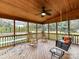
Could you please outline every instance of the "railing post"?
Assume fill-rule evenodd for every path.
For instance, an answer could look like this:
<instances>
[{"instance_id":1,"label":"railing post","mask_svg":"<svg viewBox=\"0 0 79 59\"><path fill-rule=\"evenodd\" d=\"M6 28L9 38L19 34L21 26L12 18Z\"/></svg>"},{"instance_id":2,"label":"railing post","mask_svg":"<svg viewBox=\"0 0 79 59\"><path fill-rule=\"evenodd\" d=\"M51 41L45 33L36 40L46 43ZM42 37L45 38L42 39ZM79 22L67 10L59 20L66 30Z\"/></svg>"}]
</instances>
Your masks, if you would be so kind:
<instances>
[{"instance_id":1,"label":"railing post","mask_svg":"<svg viewBox=\"0 0 79 59\"><path fill-rule=\"evenodd\" d=\"M7 41L5 36L4 38L5 42L5 46L7 46Z\"/></svg>"},{"instance_id":2,"label":"railing post","mask_svg":"<svg viewBox=\"0 0 79 59\"><path fill-rule=\"evenodd\" d=\"M78 35L77 37L77 45L78 43Z\"/></svg>"},{"instance_id":3,"label":"railing post","mask_svg":"<svg viewBox=\"0 0 79 59\"><path fill-rule=\"evenodd\" d=\"M75 37L74 41L75 39L75 45L76 43L76 35Z\"/></svg>"}]
</instances>

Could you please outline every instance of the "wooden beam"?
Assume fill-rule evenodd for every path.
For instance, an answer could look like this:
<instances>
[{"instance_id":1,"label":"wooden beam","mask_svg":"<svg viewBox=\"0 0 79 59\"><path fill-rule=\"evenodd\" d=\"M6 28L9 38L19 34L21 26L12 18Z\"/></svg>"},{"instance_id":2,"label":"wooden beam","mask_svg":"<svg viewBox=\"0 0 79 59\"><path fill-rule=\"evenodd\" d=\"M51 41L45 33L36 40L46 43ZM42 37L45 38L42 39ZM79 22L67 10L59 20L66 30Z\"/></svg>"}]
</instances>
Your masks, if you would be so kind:
<instances>
[{"instance_id":1,"label":"wooden beam","mask_svg":"<svg viewBox=\"0 0 79 59\"><path fill-rule=\"evenodd\" d=\"M35 21L31 20L27 20L27 19L16 16L14 16L6 14L0 13L0 18L3 18L12 20L16 19L15 20L27 22L35 23L42 24L42 22Z\"/></svg>"}]
</instances>

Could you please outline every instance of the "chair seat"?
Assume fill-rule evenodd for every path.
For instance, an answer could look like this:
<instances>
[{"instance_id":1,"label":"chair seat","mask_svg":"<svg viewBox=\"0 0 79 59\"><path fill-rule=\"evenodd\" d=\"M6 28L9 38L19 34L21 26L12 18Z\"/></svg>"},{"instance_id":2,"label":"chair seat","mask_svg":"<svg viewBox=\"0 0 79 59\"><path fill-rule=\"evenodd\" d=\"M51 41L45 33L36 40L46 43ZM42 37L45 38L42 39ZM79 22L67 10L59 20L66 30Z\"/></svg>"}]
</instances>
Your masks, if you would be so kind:
<instances>
[{"instance_id":1,"label":"chair seat","mask_svg":"<svg viewBox=\"0 0 79 59\"><path fill-rule=\"evenodd\" d=\"M59 59L62 58L63 54L64 56L64 51L58 48L54 47L55 48L51 48L50 51L52 53L52 57L54 55L59 57Z\"/></svg>"}]
</instances>

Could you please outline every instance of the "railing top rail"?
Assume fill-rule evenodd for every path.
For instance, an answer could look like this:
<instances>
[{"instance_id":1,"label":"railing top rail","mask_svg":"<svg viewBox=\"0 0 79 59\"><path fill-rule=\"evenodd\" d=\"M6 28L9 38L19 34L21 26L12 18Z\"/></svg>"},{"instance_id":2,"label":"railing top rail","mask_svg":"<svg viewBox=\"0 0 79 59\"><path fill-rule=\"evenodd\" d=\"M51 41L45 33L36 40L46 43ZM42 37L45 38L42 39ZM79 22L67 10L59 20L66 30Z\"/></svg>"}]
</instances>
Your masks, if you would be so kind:
<instances>
[{"instance_id":1,"label":"railing top rail","mask_svg":"<svg viewBox=\"0 0 79 59\"><path fill-rule=\"evenodd\" d=\"M4 35L0 36L0 38L4 37L8 37L19 36L28 35L26 34L15 34L17 35L12 34L10 35Z\"/></svg>"},{"instance_id":2,"label":"railing top rail","mask_svg":"<svg viewBox=\"0 0 79 59\"><path fill-rule=\"evenodd\" d=\"M1 35L0 38L8 37L19 36L28 35L28 33L24 33L26 34L17 34L13 35L15 34L7 35ZM62 33L58 33L58 35L67 35L69 34ZM79 36L79 35L75 34L70 34L70 36ZM55 33L49 33L52 34L57 34ZM36 34L36 33L32 33L32 34ZM38 33L38 34L42 34L40 33Z\"/></svg>"}]
</instances>

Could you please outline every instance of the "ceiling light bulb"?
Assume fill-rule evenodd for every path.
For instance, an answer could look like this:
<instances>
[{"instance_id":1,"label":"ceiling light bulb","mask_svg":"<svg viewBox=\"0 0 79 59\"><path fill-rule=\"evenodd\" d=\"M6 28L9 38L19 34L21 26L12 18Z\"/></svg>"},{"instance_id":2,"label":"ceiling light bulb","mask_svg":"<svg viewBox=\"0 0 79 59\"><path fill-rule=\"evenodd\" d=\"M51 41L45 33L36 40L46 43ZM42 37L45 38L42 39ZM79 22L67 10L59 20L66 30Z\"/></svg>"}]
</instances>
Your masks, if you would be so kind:
<instances>
[{"instance_id":1,"label":"ceiling light bulb","mask_svg":"<svg viewBox=\"0 0 79 59\"><path fill-rule=\"evenodd\" d=\"M41 13L42 16L45 16L47 14L45 13Z\"/></svg>"}]
</instances>

